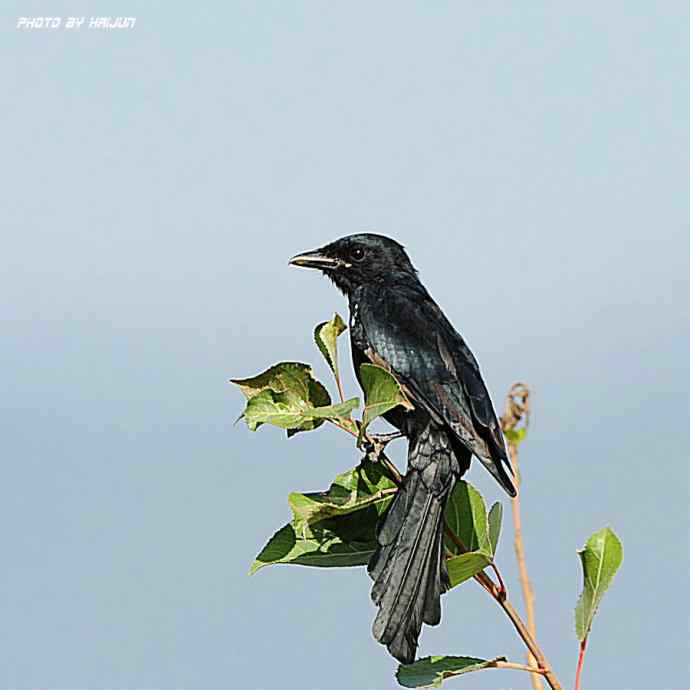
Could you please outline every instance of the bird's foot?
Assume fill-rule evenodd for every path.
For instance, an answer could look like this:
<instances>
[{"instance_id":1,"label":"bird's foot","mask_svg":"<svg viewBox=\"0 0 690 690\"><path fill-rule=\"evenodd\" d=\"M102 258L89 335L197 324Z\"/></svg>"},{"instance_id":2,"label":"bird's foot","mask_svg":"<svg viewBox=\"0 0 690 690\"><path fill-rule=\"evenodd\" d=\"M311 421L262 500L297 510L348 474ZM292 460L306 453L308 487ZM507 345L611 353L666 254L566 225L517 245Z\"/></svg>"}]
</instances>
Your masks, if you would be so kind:
<instances>
[{"instance_id":1,"label":"bird's foot","mask_svg":"<svg viewBox=\"0 0 690 690\"><path fill-rule=\"evenodd\" d=\"M402 482L402 476L397 468L385 454L385 448L388 443L393 440L404 437L404 434L397 432L387 434L367 435L360 439L358 443L358 448L364 452L367 459L372 462L379 463L384 467L392 481L399 486Z\"/></svg>"},{"instance_id":2,"label":"bird's foot","mask_svg":"<svg viewBox=\"0 0 690 690\"><path fill-rule=\"evenodd\" d=\"M384 447L390 442L399 438L403 438L404 434L400 431L383 434L374 434L369 436L374 442L383 446Z\"/></svg>"},{"instance_id":3,"label":"bird's foot","mask_svg":"<svg viewBox=\"0 0 690 690\"><path fill-rule=\"evenodd\" d=\"M368 434L362 437L358 444L359 449L361 450L374 461L377 461L380 455L384 450L389 442L404 436L401 432L394 432L385 434Z\"/></svg>"}]
</instances>

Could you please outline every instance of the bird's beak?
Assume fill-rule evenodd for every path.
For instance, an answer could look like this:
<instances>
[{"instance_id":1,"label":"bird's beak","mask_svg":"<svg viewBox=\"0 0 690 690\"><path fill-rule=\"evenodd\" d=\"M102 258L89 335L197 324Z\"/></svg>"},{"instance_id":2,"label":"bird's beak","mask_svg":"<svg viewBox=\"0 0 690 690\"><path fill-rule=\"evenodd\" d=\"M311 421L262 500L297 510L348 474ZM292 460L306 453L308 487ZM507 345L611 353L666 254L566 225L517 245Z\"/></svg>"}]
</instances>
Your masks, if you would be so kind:
<instances>
[{"instance_id":1,"label":"bird's beak","mask_svg":"<svg viewBox=\"0 0 690 690\"><path fill-rule=\"evenodd\" d=\"M303 252L291 258L288 263L295 266L318 269L332 269L337 267L340 262L336 259L325 255L321 249L308 252Z\"/></svg>"}]
</instances>

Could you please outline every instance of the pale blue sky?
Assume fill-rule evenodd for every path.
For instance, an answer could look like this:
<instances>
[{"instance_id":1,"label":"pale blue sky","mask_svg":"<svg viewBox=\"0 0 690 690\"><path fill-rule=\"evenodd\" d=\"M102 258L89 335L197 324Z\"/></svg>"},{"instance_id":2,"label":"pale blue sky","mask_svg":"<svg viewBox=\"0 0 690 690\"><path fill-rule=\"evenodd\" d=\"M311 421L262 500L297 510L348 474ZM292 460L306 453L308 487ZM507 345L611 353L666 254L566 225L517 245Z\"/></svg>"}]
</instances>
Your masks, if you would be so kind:
<instances>
[{"instance_id":1,"label":"pale blue sky","mask_svg":"<svg viewBox=\"0 0 690 690\"><path fill-rule=\"evenodd\" d=\"M352 232L375 229L406 244L427 286L475 351L497 403L512 380L525 379L534 386L534 421L523 459L525 539L537 600L539 638L564 683L571 688L577 651L572 612L581 584L576 550L593 530L610 523L625 542L625 563L593 626L584 687L679 688L686 673L688 607L682 597L687 574L690 239L688 184L690 169L690 5L681 2L423 3L211 2L186 11L164 3L52 3L50 15L136 15L134 31L16 32L16 17L46 12L43 2L5 2L0 16L2 264L0 284L2 395L0 513L0 687L10 690L160 690L393 687L394 662L371 637L370 581L362 569L332 571L283 567L246 577L248 565L267 538L289 518L286 497L291 490L318 490L355 461L349 441L327 428L286 441L279 430L232 427L243 401L226 379L251 374L280 359L311 361L327 376L311 341L311 327L346 305L328 280L286 266L288 256ZM445 597L443 626L424 631L420 653L522 657L521 644L493 602L471 583ZM530 687L524 674L492 671L448 682L449 689L506 690ZM519 601L508 529L498 558ZM505 498L480 466L469 475L491 501ZM348 391L357 393L348 365Z\"/></svg>"}]
</instances>

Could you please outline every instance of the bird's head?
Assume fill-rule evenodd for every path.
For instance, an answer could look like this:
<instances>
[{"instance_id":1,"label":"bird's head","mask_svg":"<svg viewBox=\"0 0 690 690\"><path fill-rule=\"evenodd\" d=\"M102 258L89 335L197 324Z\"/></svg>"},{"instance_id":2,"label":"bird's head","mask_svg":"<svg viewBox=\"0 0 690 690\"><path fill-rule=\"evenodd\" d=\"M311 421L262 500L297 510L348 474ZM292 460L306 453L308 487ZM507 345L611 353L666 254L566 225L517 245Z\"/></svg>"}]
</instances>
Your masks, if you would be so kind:
<instances>
[{"instance_id":1,"label":"bird's head","mask_svg":"<svg viewBox=\"0 0 690 690\"><path fill-rule=\"evenodd\" d=\"M344 237L316 250L301 253L291 258L289 264L301 267L319 269L327 276L346 294L363 285L385 284L405 276L416 276L416 272L409 259L402 245L392 239L379 234L363 233Z\"/></svg>"}]
</instances>

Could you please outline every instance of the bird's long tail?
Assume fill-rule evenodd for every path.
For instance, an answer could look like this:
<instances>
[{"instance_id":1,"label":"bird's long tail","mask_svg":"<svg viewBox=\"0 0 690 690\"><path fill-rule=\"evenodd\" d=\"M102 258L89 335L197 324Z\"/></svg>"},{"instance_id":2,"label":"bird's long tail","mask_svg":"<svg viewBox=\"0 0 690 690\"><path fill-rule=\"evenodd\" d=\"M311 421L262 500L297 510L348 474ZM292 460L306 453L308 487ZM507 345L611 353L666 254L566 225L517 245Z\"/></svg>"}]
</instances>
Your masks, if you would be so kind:
<instances>
[{"instance_id":1,"label":"bird's long tail","mask_svg":"<svg viewBox=\"0 0 690 690\"><path fill-rule=\"evenodd\" d=\"M450 586L443 556L443 514L446 501L453 488L459 467L445 431L427 426L416 438L411 439L408 460L408 471L389 509L377 528L378 547L369 564L369 573L375 582L372 591L372 599L379 608L373 627L373 636L387 646L391 654L402 663L410 663L414 661L422 624L437 625L441 619L440 595Z\"/></svg>"}]
</instances>

